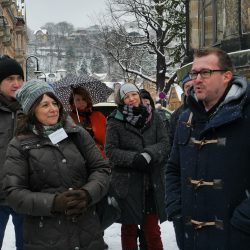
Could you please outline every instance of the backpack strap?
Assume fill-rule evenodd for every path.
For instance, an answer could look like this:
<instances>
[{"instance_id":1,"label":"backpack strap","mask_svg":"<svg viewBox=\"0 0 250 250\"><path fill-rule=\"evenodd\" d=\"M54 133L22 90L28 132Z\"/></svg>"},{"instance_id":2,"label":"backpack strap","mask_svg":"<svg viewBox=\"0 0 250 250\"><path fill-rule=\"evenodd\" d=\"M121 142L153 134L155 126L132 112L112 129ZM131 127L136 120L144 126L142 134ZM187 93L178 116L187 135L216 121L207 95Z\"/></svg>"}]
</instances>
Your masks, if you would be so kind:
<instances>
[{"instance_id":1,"label":"backpack strap","mask_svg":"<svg viewBox=\"0 0 250 250\"><path fill-rule=\"evenodd\" d=\"M85 156L86 152L83 149L81 145L82 143L82 139L79 133L71 133L70 136L71 139L77 148L84 158L85 160L86 158L86 154Z\"/></svg>"},{"instance_id":2,"label":"backpack strap","mask_svg":"<svg viewBox=\"0 0 250 250\"><path fill-rule=\"evenodd\" d=\"M33 137L25 135L18 136L18 138L20 142L21 147L26 158L28 158L28 152L30 149L37 148L41 146L41 139L36 137ZM71 133L70 136L70 140L71 138L73 142L84 158L86 159L84 150L83 149L81 145L81 138L79 133Z\"/></svg>"}]
</instances>

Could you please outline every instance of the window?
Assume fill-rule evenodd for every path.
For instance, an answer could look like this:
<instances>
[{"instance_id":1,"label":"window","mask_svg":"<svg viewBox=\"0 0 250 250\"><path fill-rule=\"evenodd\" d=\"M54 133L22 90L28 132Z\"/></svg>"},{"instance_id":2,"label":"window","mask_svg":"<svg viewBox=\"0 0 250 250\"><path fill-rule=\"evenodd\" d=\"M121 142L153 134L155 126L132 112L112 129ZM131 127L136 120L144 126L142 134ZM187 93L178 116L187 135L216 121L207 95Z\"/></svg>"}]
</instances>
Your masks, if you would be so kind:
<instances>
[{"instance_id":1,"label":"window","mask_svg":"<svg viewBox=\"0 0 250 250\"><path fill-rule=\"evenodd\" d=\"M200 39L200 43L201 47L206 46L210 46L222 40L223 32L224 12L223 7L224 9L224 1L220 0L201 0L200 2L199 11Z\"/></svg>"},{"instance_id":2,"label":"window","mask_svg":"<svg viewBox=\"0 0 250 250\"><path fill-rule=\"evenodd\" d=\"M250 1L248 0L241 0L241 21L242 29L242 33L250 33Z\"/></svg>"}]
</instances>

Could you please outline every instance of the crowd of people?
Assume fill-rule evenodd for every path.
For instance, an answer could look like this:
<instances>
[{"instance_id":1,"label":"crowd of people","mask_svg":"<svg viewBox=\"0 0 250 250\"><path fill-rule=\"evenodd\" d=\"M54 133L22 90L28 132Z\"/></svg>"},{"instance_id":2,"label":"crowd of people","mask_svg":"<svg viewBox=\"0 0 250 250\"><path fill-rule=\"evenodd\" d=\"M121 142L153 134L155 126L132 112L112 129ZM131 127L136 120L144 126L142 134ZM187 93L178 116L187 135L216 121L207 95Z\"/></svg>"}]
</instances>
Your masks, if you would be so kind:
<instances>
[{"instance_id":1,"label":"crowd of people","mask_svg":"<svg viewBox=\"0 0 250 250\"><path fill-rule=\"evenodd\" d=\"M118 88L115 94L116 109L106 118L100 111L93 111L93 104L89 92L83 87L73 88L69 99L71 112L66 112L54 89L48 83L34 79L24 82L24 73L17 61L7 56L0 56L0 235L0 249L2 245L6 226L10 215L14 224L17 250L70 250L103 250L108 248L103 237L104 233L96 208L98 203L107 196L114 198L120 212L120 217L113 222L121 223L121 250L164 250L159 223L169 220L173 222L178 247L182 250L250 250L250 171L248 167L250 143L247 136L250 125L250 96L249 83L246 78L235 74L233 65L227 53L217 48L206 48L195 51L191 70L182 78L183 98L183 105L172 114L170 121L163 118L161 110L157 109L149 92L131 83L125 83Z\"/></svg>"}]
</instances>

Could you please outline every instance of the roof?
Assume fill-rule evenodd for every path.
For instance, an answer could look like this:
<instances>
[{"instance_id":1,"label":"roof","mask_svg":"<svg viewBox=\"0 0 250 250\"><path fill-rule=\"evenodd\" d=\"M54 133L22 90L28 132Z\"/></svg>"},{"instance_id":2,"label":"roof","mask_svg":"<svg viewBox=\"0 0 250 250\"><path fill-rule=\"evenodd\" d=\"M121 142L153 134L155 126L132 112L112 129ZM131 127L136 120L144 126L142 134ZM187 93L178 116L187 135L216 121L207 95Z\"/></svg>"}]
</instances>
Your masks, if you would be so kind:
<instances>
[{"instance_id":1,"label":"roof","mask_svg":"<svg viewBox=\"0 0 250 250\"><path fill-rule=\"evenodd\" d=\"M173 84L172 87L174 87L178 96L178 97L180 101L183 93L183 92L182 88L177 84Z\"/></svg>"},{"instance_id":2,"label":"roof","mask_svg":"<svg viewBox=\"0 0 250 250\"><path fill-rule=\"evenodd\" d=\"M39 33L46 34L44 35L48 34L48 31L45 29L39 29L34 31L34 35L37 35Z\"/></svg>"}]
</instances>

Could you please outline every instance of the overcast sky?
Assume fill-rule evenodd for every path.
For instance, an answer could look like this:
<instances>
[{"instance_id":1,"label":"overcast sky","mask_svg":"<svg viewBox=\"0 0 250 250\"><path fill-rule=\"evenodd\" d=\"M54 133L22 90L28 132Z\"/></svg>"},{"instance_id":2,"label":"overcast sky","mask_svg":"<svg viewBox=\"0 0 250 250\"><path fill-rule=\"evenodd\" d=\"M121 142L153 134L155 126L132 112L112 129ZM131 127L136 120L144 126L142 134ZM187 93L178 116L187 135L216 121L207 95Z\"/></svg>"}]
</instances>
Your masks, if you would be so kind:
<instances>
[{"instance_id":1,"label":"overcast sky","mask_svg":"<svg viewBox=\"0 0 250 250\"><path fill-rule=\"evenodd\" d=\"M101 12L105 12L105 0L25 0L26 10L26 18L28 27L33 30L37 30L43 25L48 22L52 22L57 23L63 21L73 24L75 28L80 27L87 27L99 22L95 21L95 17Z\"/></svg>"}]
</instances>

